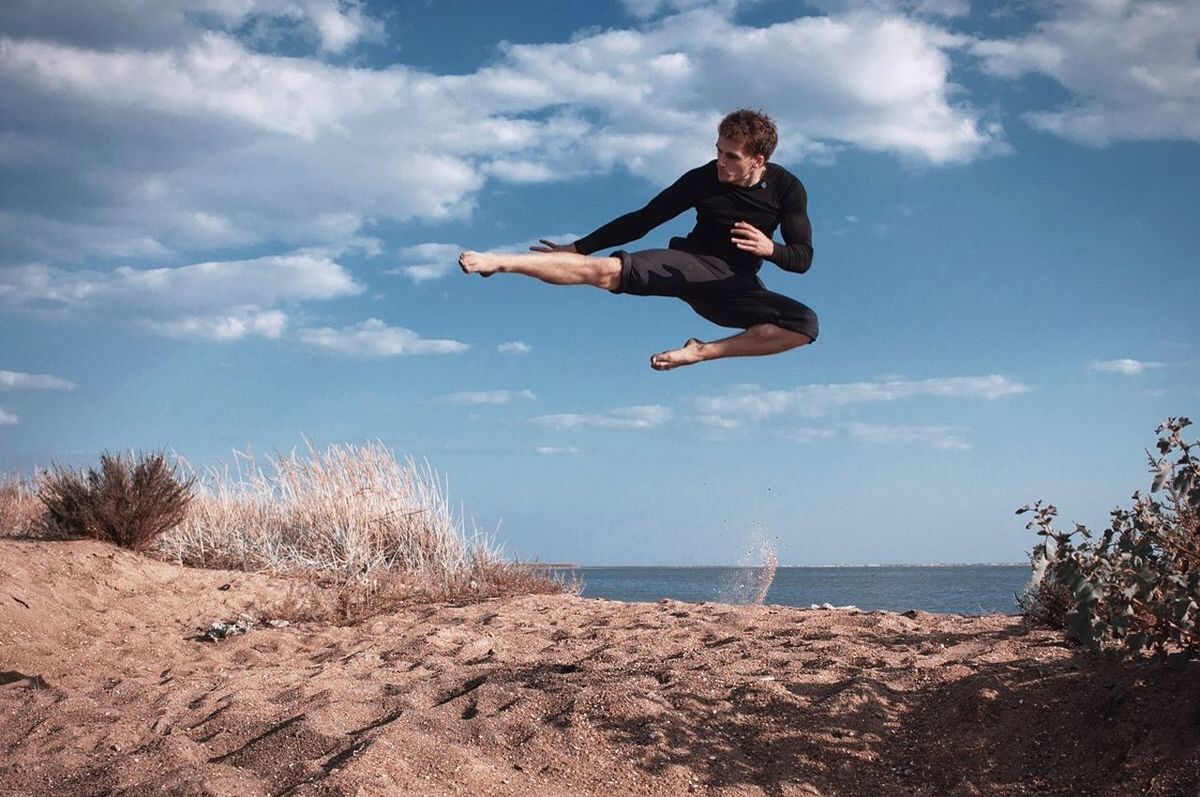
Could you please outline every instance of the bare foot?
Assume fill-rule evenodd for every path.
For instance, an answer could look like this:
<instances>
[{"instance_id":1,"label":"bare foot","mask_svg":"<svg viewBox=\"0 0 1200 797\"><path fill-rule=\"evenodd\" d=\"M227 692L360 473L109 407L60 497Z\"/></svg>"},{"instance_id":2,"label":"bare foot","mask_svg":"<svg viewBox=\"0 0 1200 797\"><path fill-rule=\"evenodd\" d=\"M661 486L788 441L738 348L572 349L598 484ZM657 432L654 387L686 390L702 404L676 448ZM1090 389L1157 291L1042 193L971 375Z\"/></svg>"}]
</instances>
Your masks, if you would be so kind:
<instances>
[{"instance_id":1,"label":"bare foot","mask_svg":"<svg viewBox=\"0 0 1200 797\"><path fill-rule=\"evenodd\" d=\"M650 364L653 369L663 371L670 370L677 367L697 363L704 359L701 353L702 341L691 337L681 348L652 355Z\"/></svg>"},{"instance_id":2,"label":"bare foot","mask_svg":"<svg viewBox=\"0 0 1200 797\"><path fill-rule=\"evenodd\" d=\"M499 269L498 256L493 254L470 251L465 251L459 255L459 264L465 274L477 273L484 277L490 276Z\"/></svg>"}]
</instances>

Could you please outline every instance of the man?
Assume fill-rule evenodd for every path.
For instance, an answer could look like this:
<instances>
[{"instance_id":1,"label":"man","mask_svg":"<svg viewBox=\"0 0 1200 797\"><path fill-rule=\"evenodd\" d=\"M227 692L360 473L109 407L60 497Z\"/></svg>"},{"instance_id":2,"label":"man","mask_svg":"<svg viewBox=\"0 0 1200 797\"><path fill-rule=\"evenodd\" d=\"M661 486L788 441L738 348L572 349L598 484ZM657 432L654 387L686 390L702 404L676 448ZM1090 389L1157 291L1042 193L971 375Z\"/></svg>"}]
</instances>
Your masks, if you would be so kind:
<instances>
[{"instance_id":1,"label":"man","mask_svg":"<svg viewBox=\"0 0 1200 797\"><path fill-rule=\"evenodd\" d=\"M716 160L688 172L641 209L618 218L571 244L556 244L543 239L530 255L464 251L458 260L464 272L489 276L497 272L524 274L555 285L587 284L617 293L679 297L699 314L717 325L745 330L738 334L708 343L692 337L682 347L652 355L650 366L658 371L724 357L771 355L812 343L818 335L818 319L812 309L790 298L767 290L757 275L764 258L786 270L802 274L810 267L813 254L805 188L795 176L768 160L779 140L773 120L760 112L741 110L728 114L719 125ZM696 227L685 237L671 239L669 248L633 252L617 251L607 257L591 257L592 252L633 241L690 208L696 209ZM772 241L775 229L780 227L784 243Z\"/></svg>"}]
</instances>

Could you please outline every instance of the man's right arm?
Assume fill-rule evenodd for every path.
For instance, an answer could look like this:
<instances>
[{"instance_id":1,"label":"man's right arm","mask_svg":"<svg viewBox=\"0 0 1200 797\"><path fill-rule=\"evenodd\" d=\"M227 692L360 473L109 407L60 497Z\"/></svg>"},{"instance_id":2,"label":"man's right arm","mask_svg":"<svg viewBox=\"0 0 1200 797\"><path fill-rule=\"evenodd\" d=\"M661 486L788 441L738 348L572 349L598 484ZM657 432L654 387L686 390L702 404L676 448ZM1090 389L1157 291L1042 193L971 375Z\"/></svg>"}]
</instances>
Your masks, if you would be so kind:
<instances>
[{"instance_id":1,"label":"man's right arm","mask_svg":"<svg viewBox=\"0 0 1200 797\"><path fill-rule=\"evenodd\" d=\"M598 250L618 246L641 238L656 227L672 219L693 206L695 193L692 187L700 169L695 169L685 174L654 198L643 208L621 216L573 243L576 251L582 254L590 254Z\"/></svg>"}]
</instances>

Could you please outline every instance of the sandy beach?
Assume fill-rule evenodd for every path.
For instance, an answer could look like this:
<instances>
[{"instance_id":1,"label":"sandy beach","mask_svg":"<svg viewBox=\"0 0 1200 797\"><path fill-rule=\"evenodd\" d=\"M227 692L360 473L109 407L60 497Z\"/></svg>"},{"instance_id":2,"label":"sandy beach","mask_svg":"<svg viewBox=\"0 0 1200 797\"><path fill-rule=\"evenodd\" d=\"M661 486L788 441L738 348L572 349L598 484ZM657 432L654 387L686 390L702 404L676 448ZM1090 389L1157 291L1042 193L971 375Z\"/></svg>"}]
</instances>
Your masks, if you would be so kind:
<instances>
[{"instance_id":1,"label":"sandy beach","mask_svg":"<svg viewBox=\"0 0 1200 797\"><path fill-rule=\"evenodd\" d=\"M496 598L469 604L416 604L352 627L297 622L279 628L258 622L250 632L214 642L201 637L213 622L257 613L289 592L291 581L266 575L183 568L93 542L0 541L0 794L414 795L829 795L1196 794L1200 784L1200 673L1196 662L1125 662L1078 653L1051 631L1027 631L1016 617L844 611L673 602L631 604L561 595Z\"/></svg>"}]
</instances>

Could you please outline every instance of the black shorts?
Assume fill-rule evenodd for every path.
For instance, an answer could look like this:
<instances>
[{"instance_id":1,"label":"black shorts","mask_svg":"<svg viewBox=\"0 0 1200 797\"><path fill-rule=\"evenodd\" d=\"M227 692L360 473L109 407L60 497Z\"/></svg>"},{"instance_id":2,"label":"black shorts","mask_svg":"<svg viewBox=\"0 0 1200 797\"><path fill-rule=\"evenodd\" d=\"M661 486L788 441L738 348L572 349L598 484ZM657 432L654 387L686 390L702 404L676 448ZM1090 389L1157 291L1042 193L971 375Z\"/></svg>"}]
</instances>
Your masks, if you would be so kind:
<instances>
[{"instance_id":1,"label":"black shorts","mask_svg":"<svg viewBox=\"0 0 1200 797\"><path fill-rule=\"evenodd\" d=\"M668 296L682 299L704 318L720 326L745 329L755 325L769 323L807 336L815 341L819 331L817 316L809 307L789 297L767 290L757 275L734 272L722 258L669 249L655 249L635 252L617 251L611 255L621 260L622 268L620 286L612 292L646 296Z\"/></svg>"}]
</instances>

